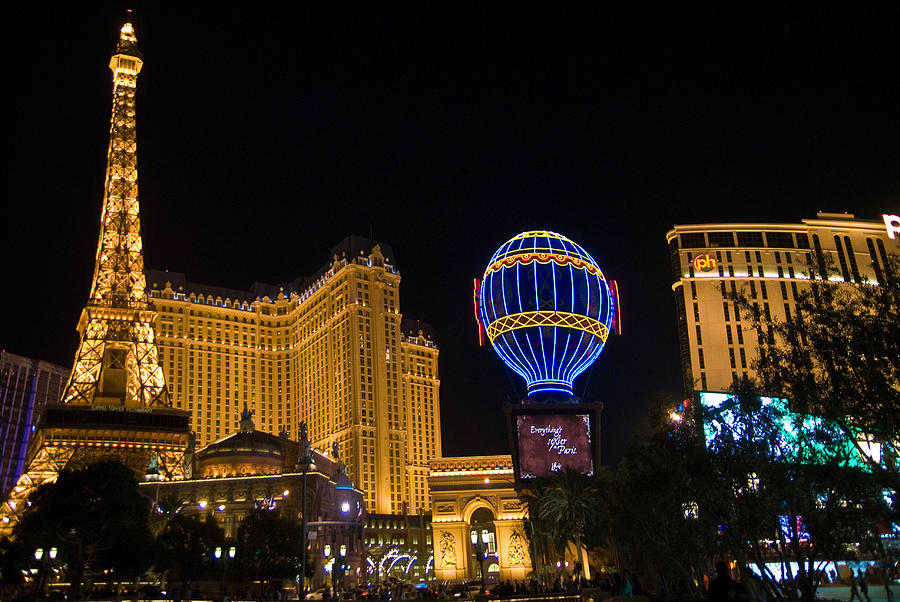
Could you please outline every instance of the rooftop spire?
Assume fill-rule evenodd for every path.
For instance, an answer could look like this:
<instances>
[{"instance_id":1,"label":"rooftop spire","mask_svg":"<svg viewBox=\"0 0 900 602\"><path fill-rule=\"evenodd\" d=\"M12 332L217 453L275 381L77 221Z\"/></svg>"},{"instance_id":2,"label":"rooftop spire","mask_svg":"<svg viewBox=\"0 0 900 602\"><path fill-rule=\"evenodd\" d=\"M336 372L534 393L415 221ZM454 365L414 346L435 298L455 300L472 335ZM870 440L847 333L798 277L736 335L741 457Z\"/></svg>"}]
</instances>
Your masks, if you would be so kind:
<instances>
[{"instance_id":1,"label":"rooftop spire","mask_svg":"<svg viewBox=\"0 0 900 602\"><path fill-rule=\"evenodd\" d=\"M117 48L117 53L141 57L141 53L137 49L137 40L132 22L132 13L131 9L127 9L126 14L126 21L120 31L120 36Z\"/></svg>"}]
</instances>

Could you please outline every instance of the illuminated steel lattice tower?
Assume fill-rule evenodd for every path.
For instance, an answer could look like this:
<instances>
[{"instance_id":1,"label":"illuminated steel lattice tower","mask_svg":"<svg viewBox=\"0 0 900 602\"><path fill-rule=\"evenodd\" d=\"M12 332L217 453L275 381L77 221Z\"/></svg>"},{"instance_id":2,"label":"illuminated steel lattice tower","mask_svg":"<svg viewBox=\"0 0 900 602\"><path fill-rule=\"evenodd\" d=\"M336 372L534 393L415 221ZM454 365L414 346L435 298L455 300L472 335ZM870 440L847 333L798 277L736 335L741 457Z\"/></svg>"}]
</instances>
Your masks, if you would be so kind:
<instances>
[{"instance_id":1,"label":"illuminated steel lattice tower","mask_svg":"<svg viewBox=\"0 0 900 602\"><path fill-rule=\"evenodd\" d=\"M151 406L170 406L154 336L155 313L149 309L143 265L138 196L135 118L135 97L137 76L143 64L131 24L126 24L122 29L118 48L110 63L114 82L113 103L101 228L90 297L78 325L81 340L74 367L63 397L63 403L95 403L99 397L114 399L128 405Z\"/></svg>"},{"instance_id":2,"label":"illuminated steel lattice tower","mask_svg":"<svg viewBox=\"0 0 900 602\"><path fill-rule=\"evenodd\" d=\"M152 457L163 478L180 478L183 473L183 453L188 441L188 413L171 409L155 338L156 312L149 306L144 276L138 200L136 143L135 98L137 78L143 63L131 23L126 23L121 30L117 49L110 62L113 78L113 100L101 227L90 296L77 325L80 341L73 367L59 404L50 405L44 410L26 460L27 468L0 509L0 535L9 531L29 494L40 484L55 480L60 469L82 467L103 459L119 459L143 475Z\"/></svg>"}]
</instances>

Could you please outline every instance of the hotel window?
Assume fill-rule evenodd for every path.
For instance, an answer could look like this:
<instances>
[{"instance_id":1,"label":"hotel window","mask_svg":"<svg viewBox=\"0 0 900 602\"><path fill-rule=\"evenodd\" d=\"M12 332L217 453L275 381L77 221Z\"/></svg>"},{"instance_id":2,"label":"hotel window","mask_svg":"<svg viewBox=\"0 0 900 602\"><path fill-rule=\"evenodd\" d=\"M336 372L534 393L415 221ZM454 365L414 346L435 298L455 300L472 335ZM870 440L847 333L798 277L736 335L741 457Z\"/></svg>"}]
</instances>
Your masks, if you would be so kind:
<instances>
[{"instance_id":1,"label":"hotel window","mask_svg":"<svg viewBox=\"0 0 900 602\"><path fill-rule=\"evenodd\" d=\"M849 236L845 236L844 241L849 259L854 281L858 283L862 283L862 279L858 269L858 265L856 259L851 240Z\"/></svg>"},{"instance_id":2,"label":"hotel window","mask_svg":"<svg viewBox=\"0 0 900 602\"><path fill-rule=\"evenodd\" d=\"M738 232L737 235L738 245L744 247L764 247L762 233L760 232Z\"/></svg>"},{"instance_id":3,"label":"hotel window","mask_svg":"<svg viewBox=\"0 0 900 602\"><path fill-rule=\"evenodd\" d=\"M794 248L794 242L792 233L782 232L765 232L766 238L767 246L771 248Z\"/></svg>"},{"instance_id":4,"label":"hotel window","mask_svg":"<svg viewBox=\"0 0 900 602\"><path fill-rule=\"evenodd\" d=\"M845 257L844 250L841 244L840 238L837 234L833 236L838 255L842 274L845 282L850 282L851 280L850 274L848 268L847 261Z\"/></svg>"},{"instance_id":5,"label":"hotel window","mask_svg":"<svg viewBox=\"0 0 900 602\"><path fill-rule=\"evenodd\" d=\"M827 279L827 274L818 272L822 271L818 268L826 266L825 260L819 236L817 234L813 234L813 242L816 258L816 265L809 268L819 275L817 276L823 280Z\"/></svg>"},{"instance_id":6,"label":"hotel window","mask_svg":"<svg viewBox=\"0 0 900 602\"><path fill-rule=\"evenodd\" d=\"M686 233L680 235L681 244L681 248L702 248L706 246L705 237L703 233Z\"/></svg>"},{"instance_id":7,"label":"hotel window","mask_svg":"<svg viewBox=\"0 0 900 602\"><path fill-rule=\"evenodd\" d=\"M734 234L731 232L708 232L709 246L714 247L734 247Z\"/></svg>"},{"instance_id":8,"label":"hotel window","mask_svg":"<svg viewBox=\"0 0 900 602\"><path fill-rule=\"evenodd\" d=\"M871 238L867 238L866 240L868 251L870 256L871 262L875 271L876 275L877 282L880 284L884 282L882 271L878 260L873 242Z\"/></svg>"}]
</instances>

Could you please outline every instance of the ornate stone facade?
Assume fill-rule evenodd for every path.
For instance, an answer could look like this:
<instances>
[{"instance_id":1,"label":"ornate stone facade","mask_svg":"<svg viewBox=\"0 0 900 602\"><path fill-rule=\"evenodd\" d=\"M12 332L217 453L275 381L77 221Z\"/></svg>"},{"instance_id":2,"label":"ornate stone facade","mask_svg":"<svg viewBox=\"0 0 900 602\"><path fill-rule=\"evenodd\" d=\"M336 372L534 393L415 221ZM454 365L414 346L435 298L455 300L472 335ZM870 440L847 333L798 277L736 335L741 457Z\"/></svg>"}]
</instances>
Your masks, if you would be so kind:
<instances>
[{"instance_id":1,"label":"ornate stone facade","mask_svg":"<svg viewBox=\"0 0 900 602\"><path fill-rule=\"evenodd\" d=\"M478 579L479 565L471 539L473 530L480 539L486 538L489 557L483 564L487 582L523 580L532 569L528 543L523 527L526 511L514 488L513 465L510 455L495 456L457 457L432 460L430 464L429 486L431 491L433 514L432 522L435 576L439 580L458 581Z\"/></svg>"},{"instance_id":2,"label":"ornate stone facade","mask_svg":"<svg viewBox=\"0 0 900 602\"><path fill-rule=\"evenodd\" d=\"M140 484L143 494L159 503L177 504L181 513L200 515L212 514L221 525L227 537L235 537L240 521L256 509L279 511L284 515L301 518L303 474L297 465L302 445L285 437L254 430L251 420L241 421L241 431L187 455L193 478L177 481L150 481ZM345 586L356 586L358 575L365 579L367 562L364 535L365 511L362 491L354 487L347 477L341 462L312 449L314 465L306 474L307 516L310 534L309 547L316 571L311 586L332 585L324 569L339 550L345 550L344 561L351 568L344 574Z\"/></svg>"}]
</instances>

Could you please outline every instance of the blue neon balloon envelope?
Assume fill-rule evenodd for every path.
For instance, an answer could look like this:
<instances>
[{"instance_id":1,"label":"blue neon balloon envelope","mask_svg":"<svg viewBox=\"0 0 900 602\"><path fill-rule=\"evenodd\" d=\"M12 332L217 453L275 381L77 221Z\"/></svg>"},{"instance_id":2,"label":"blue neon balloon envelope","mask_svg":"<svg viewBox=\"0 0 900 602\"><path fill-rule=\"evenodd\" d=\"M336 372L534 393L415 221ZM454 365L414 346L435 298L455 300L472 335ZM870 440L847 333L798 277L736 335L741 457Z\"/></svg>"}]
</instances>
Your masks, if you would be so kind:
<instances>
[{"instance_id":1,"label":"blue neon balloon envelope","mask_svg":"<svg viewBox=\"0 0 900 602\"><path fill-rule=\"evenodd\" d=\"M615 308L610 288L597 262L578 244L558 233L543 230L521 232L502 245L492 257L483 277L479 294L479 309L481 320L495 351L507 366L525 379L529 397L544 393L572 395L574 379L591 365L600 354L613 324Z\"/></svg>"}]
</instances>

